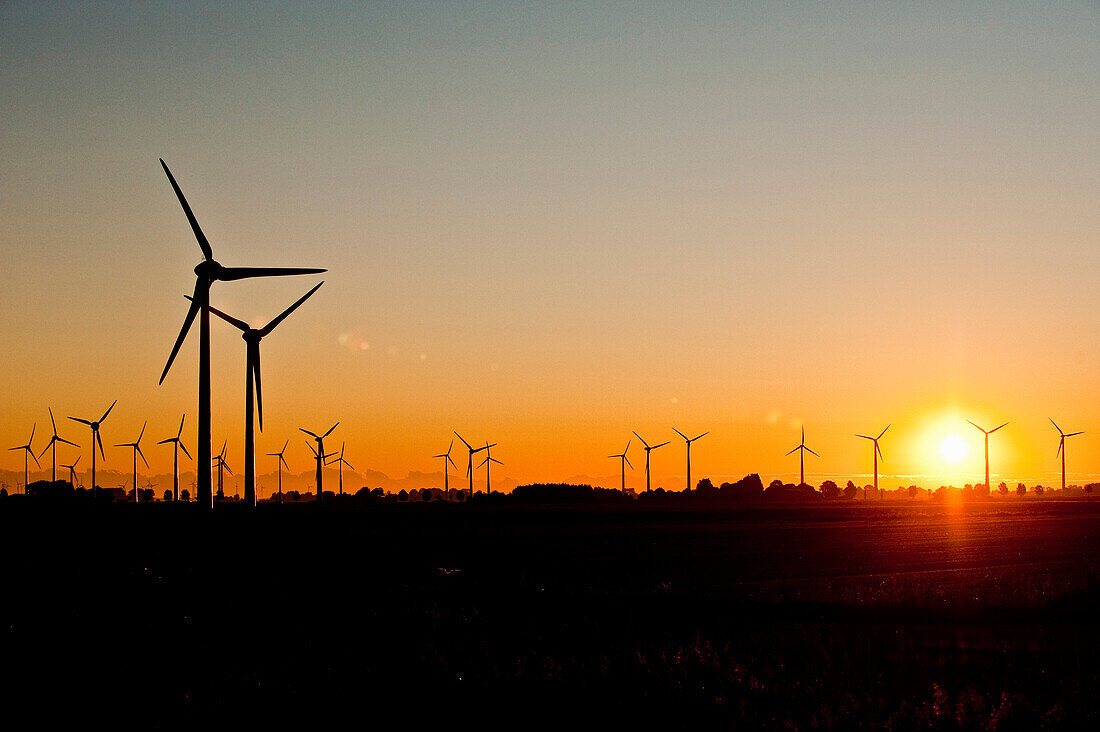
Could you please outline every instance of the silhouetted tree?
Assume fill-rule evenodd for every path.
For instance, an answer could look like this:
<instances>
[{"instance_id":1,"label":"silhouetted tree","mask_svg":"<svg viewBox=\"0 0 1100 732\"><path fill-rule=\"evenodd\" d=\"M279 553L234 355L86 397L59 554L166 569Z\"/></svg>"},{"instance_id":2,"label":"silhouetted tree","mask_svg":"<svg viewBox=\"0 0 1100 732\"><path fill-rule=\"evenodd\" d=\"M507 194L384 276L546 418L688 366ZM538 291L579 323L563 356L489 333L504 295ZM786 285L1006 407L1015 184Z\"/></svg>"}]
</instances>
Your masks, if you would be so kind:
<instances>
[{"instance_id":1,"label":"silhouetted tree","mask_svg":"<svg viewBox=\"0 0 1100 732\"><path fill-rule=\"evenodd\" d=\"M182 489L180 492L181 501L186 502L190 502L190 493L188 489Z\"/></svg>"},{"instance_id":2,"label":"silhouetted tree","mask_svg":"<svg viewBox=\"0 0 1100 732\"><path fill-rule=\"evenodd\" d=\"M1035 494L1038 495L1043 495L1044 491L1044 487L1041 485L1036 485L1034 489Z\"/></svg>"},{"instance_id":3,"label":"silhouetted tree","mask_svg":"<svg viewBox=\"0 0 1100 732\"><path fill-rule=\"evenodd\" d=\"M166 489L163 495L163 502L171 502L173 495L171 489Z\"/></svg>"},{"instance_id":4,"label":"silhouetted tree","mask_svg":"<svg viewBox=\"0 0 1100 732\"><path fill-rule=\"evenodd\" d=\"M910 485L908 488L908 492L909 498L914 499L916 498L919 491L919 487L915 485Z\"/></svg>"},{"instance_id":5,"label":"silhouetted tree","mask_svg":"<svg viewBox=\"0 0 1100 732\"><path fill-rule=\"evenodd\" d=\"M1002 481L997 488L999 492L1002 496L1007 495L1009 489L1006 482Z\"/></svg>"},{"instance_id":6,"label":"silhouetted tree","mask_svg":"<svg viewBox=\"0 0 1100 732\"><path fill-rule=\"evenodd\" d=\"M1019 482L1016 488L1017 495L1021 496L1026 495L1027 490L1026 486L1023 482Z\"/></svg>"},{"instance_id":7,"label":"silhouetted tree","mask_svg":"<svg viewBox=\"0 0 1100 732\"><path fill-rule=\"evenodd\" d=\"M840 497L840 489L834 481L830 480L826 480L821 485L820 491L824 498L829 499L834 499Z\"/></svg>"},{"instance_id":8,"label":"silhouetted tree","mask_svg":"<svg viewBox=\"0 0 1100 732\"><path fill-rule=\"evenodd\" d=\"M1100 484L1096 483L1089 483L1084 486L1084 491L1089 494L1093 493L1095 488L1100 485Z\"/></svg>"},{"instance_id":9,"label":"silhouetted tree","mask_svg":"<svg viewBox=\"0 0 1100 732\"><path fill-rule=\"evenodd\" d=\"M853 481L849 480L847 482L843 492L844 498L849 499L854 499L858 492L858 488Z\"/></svg>"}]
</instances>

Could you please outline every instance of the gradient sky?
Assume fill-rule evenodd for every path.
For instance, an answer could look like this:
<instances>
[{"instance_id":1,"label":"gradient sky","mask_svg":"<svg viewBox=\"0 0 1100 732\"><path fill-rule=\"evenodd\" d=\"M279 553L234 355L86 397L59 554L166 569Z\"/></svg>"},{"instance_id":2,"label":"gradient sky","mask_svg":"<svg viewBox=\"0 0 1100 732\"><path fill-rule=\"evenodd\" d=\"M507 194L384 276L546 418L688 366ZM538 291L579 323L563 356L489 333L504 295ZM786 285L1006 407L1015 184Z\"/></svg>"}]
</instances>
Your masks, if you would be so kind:
<instances>
[{"instance_id":1,"label":"gradient sky","mask_svg":"<svg viewBox=\"0 0 1100 732\"><path fill-rule=\"evenodd\" d=\"M295 428L324 429L337 420L352 463L396 477L435 470L452 432L499 443L501 485L584 476L610 486L617 482L616 454L635 429L652 442L712 430L693 450L695 477L797 477L798 427L808 428L810 478L870 472L870 446L852 436L894 424L884 441L884 472L928 485L969 482L981 473L981 435L962 420L1011 424L993 439L995 479L1055 482L1057 434L1046 418L1088 433L1070 442L1070 482L1100 475L1100 11L1096 3L736 3L400 3L356 4L5 3L0 8L0 241L3 253L0 439L20 445L37 421L36 448L54 413L92 418L120 399L103 432L106 443L132 441L146 418L152 439L170 437L185 410L194 447L197 329L162 387L156 383L184 315L201 253L156 159L167 160L223 264L328 267L325 286L263 343L265 424L258 452L276 451L289 437L292 469L308 470L309 453ZM229 325L213 323L214 435L241 463L245 344ZM316 277L215 284L213 304L255 324L264 322L317 282ZM683 486L683 445L677 442L653 454L654 485ZM955 467L941 460L935 446L949 432L970 440L971 456ZM155 472L169 470L171 451L148 443ZM129 470L129 452L108 448L107 468ZM60 434L87 446L86 428L67 422ZM632 485L641 486L644 457L634 441ZM20 454L4 451L0 468L22 470Z\"/></svg>"}]
</instances>

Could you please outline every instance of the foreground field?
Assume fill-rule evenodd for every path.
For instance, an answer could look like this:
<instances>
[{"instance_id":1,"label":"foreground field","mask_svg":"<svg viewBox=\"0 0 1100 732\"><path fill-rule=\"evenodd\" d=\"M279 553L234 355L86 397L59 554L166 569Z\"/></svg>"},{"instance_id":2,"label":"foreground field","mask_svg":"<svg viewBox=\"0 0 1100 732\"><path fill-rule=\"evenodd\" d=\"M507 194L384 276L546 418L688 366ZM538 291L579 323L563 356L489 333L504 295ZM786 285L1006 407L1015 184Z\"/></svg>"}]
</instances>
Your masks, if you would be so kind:
<instances>
[{"instance_id":1,"label":"foreground field","mask_svg":"<svg viewBox=\"0 0 1100 732\"><path fill-rule=\"evenodd\" d=\"M405 505L342 512L315 506L263 506L255 513L226 508L205 516L188 505L101 506L89 511L10 501L0 504L4 708L31 706L42 719L78 712L150 728L352 720L354 726L400 723L416 727L471 721L483 727L631 724L645 728L774 727L997 729L1072 728L1098 721L1092 693L1100 679L1096 614L1100 606L1100 501L762 508L719 512Z\"/></svg>"}]
</instances>

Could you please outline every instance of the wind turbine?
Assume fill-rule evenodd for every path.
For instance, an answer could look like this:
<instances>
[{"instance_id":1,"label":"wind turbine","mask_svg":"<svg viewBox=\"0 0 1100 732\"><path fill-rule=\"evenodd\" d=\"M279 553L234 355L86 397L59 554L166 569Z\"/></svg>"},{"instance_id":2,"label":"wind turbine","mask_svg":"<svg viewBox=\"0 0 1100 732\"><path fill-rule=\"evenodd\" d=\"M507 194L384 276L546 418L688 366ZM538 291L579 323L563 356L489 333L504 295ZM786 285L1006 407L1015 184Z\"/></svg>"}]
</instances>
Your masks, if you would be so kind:
<instances>
[{"instance_id":1,"label":"wind turbine","mask_svg":"<svg viewBox=\"0 0 1100 732\"><path fill-rule=\"evenodd\" d=\"M625 494L625 467L629 464L632 470L634 470L627 457L627 453L629 449L631 441L628 438L628 443L622 454L607 456L610 458L616 458L620 459L621 475L621 491Z\"/></svg>"},{"instance_id":2,"label":"wind turbine","mask_svg":"<svg viewBox=\"0 0 1100 732\"><path fill-rule=\"evenodd\" d=\"M76 447L80 447L74 443L59 437L57 432L56 425L52 412L52 408L49 408L51 423L53 430L53 434L50 440L39 456L39 460L51 447L53 448L52 457L51 483L56 482L56 443L61 442Z\"/></svg>"},{"instance_id":3,"label":"wind turbine","mask_svg":"<svg viewBox=\"0 0 1100 732\"><path fill-rule=\"evenodd\" d=\"M198 390L198 422L197 435L198 449L197 490L199 503L206 508L212 508L212 476L210 360L209 295L211 284L216 281L231 281L257 277L313 274L327 271L322 268L224 267L213 258L212 250L180 188L162 158L160 161L192 228L205 259L195 267L196 282L192 301L159 382L163 382L196 316L199 315L200 327Z\"/></svg>"},{"instance_id":4,"label":"wind turbine","mask_svg":"<svg viewBox=\"0 0 1100 732\"><path fill-rule=\"evenodd\" d=\"M691 489L691 462L690 458L691 452L691 444L710 432L708 431L690 439L676 428L671 428L686 441L687 451L687 488L689 492Z\"/></svg>"},{"instance_id":5,"label":"wind turbine","mask_svg":"<svg viewBox=\"0 0 1100 732\"><path fill-rule=\"evenodd\" d=\"M9 450L21 450L25 451L24 460L24 485L23 491L26 495L29 482L29 467L28 454L30 459L34 459L39 468L42 468L31 447L36 426L36 423L32 425L32 431L27 444L9 448Z\"/></svg>"},{"instance_id":6,"label":"wind turbine","mask_svg":"<svg viewBox=\"0 0 1100 732\"><path fill-rule=\"evenodd\" d=\"M872 437L864 435L855 435L858 437L872 441L873 445L874 487L876 495L880 495L878 492L878 463L879 459L882 455L881 449L879 445L879 441L891 425L889 425L876 437Z\"/></svg>"},{"instance_id":7,"label":"wind turbine","mask_svg":"<svg viewBox=\"0 0 1100 732\"><path fill-rule=\"evenodd\" d=\"M486 493L487 497L491 493L490 476L491 464L495 462L500 465L504 465L502 462L491 456L490 449L493 445L486 444L484 448L486 453L486 457L478 468L482 467L486 467Z\"/></svg>"},{"instance_id":8,"label":"wind turbine","mask_svg":"<svg viewBox=\"0 0 1100 732\"><path fill-rule=\"evenodd\" d=\"M278 476L278 487L279 503L282 503L282 469L285 465L289 471L289 467L283 456L289 442L289 439L284 443L284 447L277 453L268 453L267 456L275 456L279 459L277 460Z\"/></svg>"},{"instance_id":9,"label":"wind turbine","mask_svg":"<svg viewBox=\"0 0 1100 732\"><path fill-rule=\"evenodd\" d=\"M460 435L455 431L454 433L463 443L468 449L468 460L467 477L469 481L469 495L471 499L474 493L473 482L473 455L496 445L486 445L486 447L474 448Z\"/></svg>"},{"instance_id":10,"label":"wind turbine","mask_svg":"<svg viewBox=\"0 0 1100 732\"><path fill-rule=\"evenodd\" d=\"M143 426L135 443L122 443L114 445L116 446L133 448L133 482L134 498L135 504L139 502L138 486L137 479L137 457L140 455L147 468L149 467L146 459L140 448L140 441L143 435L147 423L143 423Z\"/></svg>"},{"instance_id":11,"label":"wind turbine","mask_svg":"<svg viewBox=\"0 0 1100 732\"><path fill-rule=\"evenodd\" d=\"M79 454L77 460L73 464L69 465L62 465L62 467L68 469L69 473L69 479L71 487L75 490L77 486L76 483L77 483L75 471L75 467L79 462L80 458Z\"/></svg>"},{"instance_id":12,"label":"wind turbine","mask_svg":"<svg viewBox=\"0 0 1100 732\"><path fill-rule=\"evenodd\" d=\"M646 453L646 466L645 470L646 474L646 491L649 492L651 488L650 471L650 455L651 451L658 448L669 444L669 441L664 442L656 445L651 446L635 431L632 432L639 438L643 445Z\"/></svg>"},{"instance_id":13,"label":"wind turbine","mask_svg":"<svg viewBox=\"0 0 1100 732\"><path fill-rule=\"evenodd\" d=\"M354 471L354 467L344 459L344 452L345 444L342 443L340 452L338 457L334 460L325 463L326 465L334 463L339 464L339 494L343 496L343 485L342 476L343 468L345 465Z\"/></svg>"},{"instance_id":14,"label":"wind turbine","mask_svg":"<svg viewBox=\"0 0 1100 732\"><path fill-rule=\"evenodd\" d=\"M242 337L246 343L245 451L245 502L252 506L256 506L255 483L255 445L253 407L253 394L255 394L256 410L258 414L260 431L262 431L262 396L259 342L315 292L323 283L322 281L260 329L254 329L246 323L210 306L209 311L242 331Z\"/></svg>"},{"instance_id":15,"label":"wind turbine","mask_svg":"<svg viewBox=\"0 0 1100 732\"><path fill-rule=\"evenodd\" d=\"M445 478L444 496L444 500L449 500L449 469L448 464L457 468L450 456L451 449L453 448L453 440L452 440L446 452L432 457L437 458L443 458Z\"/></svg>"},{"instance_id":16,"label":"wind turbine","mask_svg":"<svg viewBox=\"0 0 1100 732\"><path fill-rule=\"evenodd\" d=\"M69 416L69 419L88 425L92 431L92 454L91 473L94 496L98 497L98 487L96 483L96 470L95 448L98 442L101 458L105 460L102 441L99 432L99 428L117 402L116 399L99 420L95 421L90 421L83 419Z\"/></svg>"},{"instance_id":17,"label":"wind turbine","mask_svg":"<svg viewBox=\"0 0 1100 732\"><path fill-rule=\"evenodd\" d=\"M337 422L324 434L319 436L315 433L300 427L299 430L313 437L317 444L316 450L311 446L316 458L316 479L317 499L319 503L323 500L322 479L322 471L326 458L333 456L324 454L323 439L326 437L340 424Z\"/></svg>"},{"instance_id":18,"label":"wind turbine","mask_svg":"<svg viewBox=\"0 0 1100 732\"><path fill-rule=\"evenodd\" d=\"M1066 488L1066 481L1065 477L1066 471L1065 462L1066 464L1065 446L1064 448L1066 438L1083 434L1085 433L1082 431L1071 433L1064 433L1059 426L1050 418L1051 422L1059 432L1060 438L1058 452L1061 458L1061 485L1063 493Z\"/></svg>"},{"instance_id":19,"label":"wind turbine","mask_svg":"<svg viewBox=\"0 0 1100 732\"><path fill-rule=\"evenodd\" d=\"M179 480L178 457L178 453L181 447L189 459L193 459L181 441L182 430L186 414L181 417L180 425L176 437L163 440L156 444L166 444L170 443L174 444L173 483L173 501L179 501Z\"/></svg>"},{"instance_id":20,"label":"wind turbine","mask_svg":"<svg viewBox=\"0 0 1100 732\"><path fill-rule=\"evenodd\" d=\"M801 444L787 453L788 456L796 451L800 451L800 481L799 485L805 485L804 472L804 460L805 452L808 451L816 456L820 457L820 455L805 445L805 430L803 425L802 430Z\"/></svg>"},{"instance_id":21,"label":"wind turbine","mask_svg":"<svg viewBox=\"0 0 1100 732\"><path fill-rule=\"evenodd\" d=\"M1009 424L1006 422L999 426L988 431L969 420L966 420L973 426L983 432L984 436L985 471L985 485L988 490L989 487L989 435Z\"/></svg>"},{"instance_id":22,"label":"wind turbine","mask_svg":"<svg viewBox=\"0 0 1100 732\"><path fill-rule=\"evenodd\" d=\"M223 481L223 470L228 471L232 476L233 472L225 460L225 456L227 444L227 440L223 442L223 447L219 454L211 460L216 464L218 471L218 489L217 494L219 498L224 498Z\"/></svg>"}]
</instances>

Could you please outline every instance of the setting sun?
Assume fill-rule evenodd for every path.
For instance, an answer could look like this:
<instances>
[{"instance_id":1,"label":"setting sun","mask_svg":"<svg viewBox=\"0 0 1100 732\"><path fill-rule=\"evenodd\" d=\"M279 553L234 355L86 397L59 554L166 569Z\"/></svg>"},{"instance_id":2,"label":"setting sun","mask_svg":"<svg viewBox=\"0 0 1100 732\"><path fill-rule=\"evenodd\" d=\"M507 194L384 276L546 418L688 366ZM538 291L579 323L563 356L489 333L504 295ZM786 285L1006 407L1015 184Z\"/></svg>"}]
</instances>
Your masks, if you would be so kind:
<instances>
[{"instance_id":1,"label":"setting sun","mask_svg":"<svg viewBox=\"0 0 1100 732\"><path fill-rule=\"evenodd\" d=\"M953 434L947 436L942 439L939 445L939 451L941 456L947 461L953 463L958 463L967 457L968 451L968 447L966 441L958 435Z\"/></svg>"}]
</instances>

